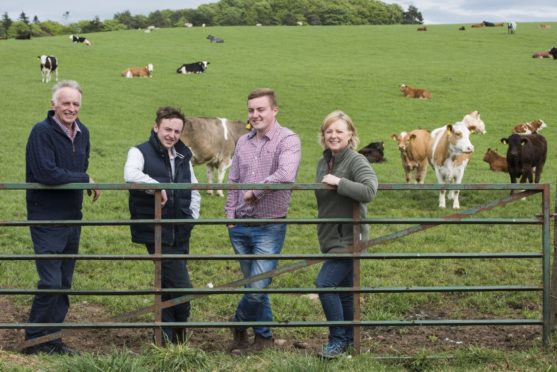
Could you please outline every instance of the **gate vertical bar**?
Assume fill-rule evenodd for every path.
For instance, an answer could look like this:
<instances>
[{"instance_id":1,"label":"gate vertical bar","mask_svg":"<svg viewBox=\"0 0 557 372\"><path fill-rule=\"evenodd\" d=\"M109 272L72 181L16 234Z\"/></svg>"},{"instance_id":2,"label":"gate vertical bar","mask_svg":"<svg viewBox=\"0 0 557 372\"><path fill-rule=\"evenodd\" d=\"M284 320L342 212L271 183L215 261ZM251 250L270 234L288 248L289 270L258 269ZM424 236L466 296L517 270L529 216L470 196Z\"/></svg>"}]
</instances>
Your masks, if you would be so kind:
<instances>
[{"instance_id":1,"label":"gate vertical bar","mask_svg":"<svg viewBox=\"0 0 557 372\"><path fill-rule=\"evenodd\" d=\"M551 326L551 319L553 315L551 312L551 284L550 271L551 267L550 254L550 217L549 213L550 209L550 190L548 184L544 184L542 193L543 223L543 236L542 240L543 244L543 287L544 285L543 294L543 344L546 349L549 345Z\"/></svg>"},{"instance_id":2,"label":"gate vertical bar","mask_svg":"<svg viewBox=\"0 0 557 372\"><path fill-rule=\"evenodd\" d=\"M554 330L555 326L557 314L557 259L557 234L554 233L553 248L553 263L551 277L551 297L550 304L551 302L550 317L550 330ZM554 216L557 216L557 190L556 195L554 210ZM554 231L557 231L557 218L554 218L554 224L553 222Z\"/></svg>"},{"instance_id":3,"label":"gate vertical bar","mask_svg":"<svg viewBox=\"0 0 557 372\"><path fill-rule=\"evenodd\" d=\"M155 294L154 307L155 323L160 324L162 323L161 293L162 269L162 262L160 258L162 250L162 227L160 223L155 223L154 229L155 249L155 276L154 281L155 289L159 292ZM154 199L155 207L155 212L154 219L160 221L162 217L161 195L162 191L156 190ZM160 347L162 344L162 331L160 326L154 328L155 340L155 344Z\"/></svg>"},{"instance_id":4,"label":"gate vertical bar","mask_svg":"<svg viewBox=\"0 0 557 372\"><path fill-rule=\"evenodd\" d=\"M361 224L360 226L361 217L359 203L353 202L353 221L354 219L353 232L354 233L353 242L354 249L353 250L353 287L359 290L361 287L361 271L360 260L359 258L363 245L361 241ZM353 292L354 311L353 318L354 322L360 322L361 318L361 309L360 292ZM361 348L361 327L355 324L353 328L354 332L354 352L356 355L360 354Z\"/></svg>"}]
</instances>

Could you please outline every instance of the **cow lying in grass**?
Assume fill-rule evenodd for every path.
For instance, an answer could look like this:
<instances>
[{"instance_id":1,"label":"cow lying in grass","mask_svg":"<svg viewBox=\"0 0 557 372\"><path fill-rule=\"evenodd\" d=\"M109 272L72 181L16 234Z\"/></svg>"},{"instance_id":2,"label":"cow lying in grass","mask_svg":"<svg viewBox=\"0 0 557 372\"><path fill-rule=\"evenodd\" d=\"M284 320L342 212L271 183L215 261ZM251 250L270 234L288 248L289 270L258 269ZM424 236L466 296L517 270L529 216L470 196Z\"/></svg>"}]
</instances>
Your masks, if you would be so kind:
<instances>
[{"instance_id":1,"label":"cow lying in grass","mask_svg":"<svg viewBox=\"0 0 557 372\"><path fill-rule=\"evenodd\" d=\"M538 59L547 58L552 58L552 56L549 51L537 51L539 52L535 52L532 56L532 58L540 58Z\"/></svg>"},{"instance_id":2,"label":"cow lying in grass","mask_svg":"<svg viewBox=\"0 0 557 372\"><path fill-rule=\"evenodd\" d=\"M431 92L428 91L424 89L417 88L413 88L405 84L401 84L400 89L400 90L404 95L405 97L423 99L430 99L432 96Z\"/></svg>"},{"instance_id":3,"label":"cow lying in grass","mask_svg":"<svg viewBox=\"0 0 557 372\"><path fill-rule=\"evenodd\" d=\"M137 77L152 77L153 68L153 64L148 64L147 66L141 67L130 67L124 70L121 74L122 77L130 78Z\"/></svg>"},{"instance_id":4,"label":"cow lying in grass","mask_svg":"<svg viewBox=\"0 0 557 372\"><path fill-rule=\"evenodd\" d=\"M539 132L543 129L547 127L546 123L543 120L539 119L530 122L518 124L512 128L512 133L520 134L525 135Z\"/></svg>"},{"instance_id":5,"label":"cow lying in grass","mask_svg":"<svg viewBox=\"0 0 557 372\"><path fill-rule=\"evenodd\" d=\"M508 172L508 168L507 161L506 157L500 154L495 150L488 148L483 158L483 161L488 163L492 171L497 172Z\"/></svg>"}]
</instances>

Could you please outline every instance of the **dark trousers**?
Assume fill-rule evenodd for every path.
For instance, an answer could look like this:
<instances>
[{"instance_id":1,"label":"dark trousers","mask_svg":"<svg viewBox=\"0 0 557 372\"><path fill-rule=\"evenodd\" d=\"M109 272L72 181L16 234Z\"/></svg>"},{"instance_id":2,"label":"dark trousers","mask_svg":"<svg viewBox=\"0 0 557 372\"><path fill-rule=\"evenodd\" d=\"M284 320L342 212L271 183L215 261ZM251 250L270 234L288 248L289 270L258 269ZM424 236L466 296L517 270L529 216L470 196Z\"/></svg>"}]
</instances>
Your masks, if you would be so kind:
<instances>
[{"instance_id":1,"label":"dark trousers","mask_svg":"<svg viewBox=\"0 0 557 372\"><path fill-rule=\"evenodd\" d=\"M30 227L35 254L78 254L81 226L51 227ZM35 260L36 268L39 276L38 289L70 289L76 260ZM69 295L50 295L38 294L34 296L29 317L28 323L63 323L69 308ZM25 330L25 339L31 339L59 331L59 328L34 328Z\"/></svg>"},{"instance_id":2,"label":"dark trousers","mask_svg":"<svg viewBox=\"0 0 557 372\"><path fill-rule=\"evenodd\" d=\"M186 260L175 259L177 260L162 260L162 288L192 288L192 284L188 272ZM162 322L187 322L190 314L190 302L179 304L162 310ZM189 240L184 243L180 244L175 244L172 246L162 246L162 254L189 254ZM175 341L180 340L182 329L173 329L169 327L163 327L164 336L167 341ZM162 301L167 301L184 295L183 294L162 294ZM154 254L154 244L146 244L147 249L150 254Z\"/></svg>"}]
</instances>

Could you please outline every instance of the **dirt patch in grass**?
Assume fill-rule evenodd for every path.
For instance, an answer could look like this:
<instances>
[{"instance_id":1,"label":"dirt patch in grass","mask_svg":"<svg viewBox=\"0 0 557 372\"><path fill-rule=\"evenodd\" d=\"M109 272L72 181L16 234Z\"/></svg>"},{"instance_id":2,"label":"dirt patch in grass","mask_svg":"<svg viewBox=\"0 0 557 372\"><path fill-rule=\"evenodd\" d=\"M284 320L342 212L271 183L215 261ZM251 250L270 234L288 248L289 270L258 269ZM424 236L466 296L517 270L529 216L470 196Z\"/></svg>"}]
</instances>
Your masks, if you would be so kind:
<instances>
[{"instance_id":1,"label":"dirt patch in grass","mask_svg":"<svg viewBox=\"0 0 557 372\"><path fill-rule=\"evenodd\" d=\"M496 349L504 351L526 351L541 344L542 330L541 326L532 326L434 326L388 327L370 327L362 329L361 351L379 356L412 355L425 351L431 354L455 351L473 346ZM124 347L130 350L138 351L153 342L153 330L137 329L111 329L89 330L70 330L63 340L71 347L80 352L107 353ZM231 337L228 329L206 328L189 330L189 341L191 346L200 348L208 352L225 352ZM276 348L287 350L302 350L312 353L317 352L326 341L327 333L325 328L318 338L294 339L281 337L282 329L275 329ZM72 304L67 318L67 322L78 323L105 321L110 318L102 306L82 302ZM6 355L24 360L30 357L8 352L17 352L19 344L23 341L24 335L23 330L10 330L0 329L0 352L5 361ZM4 295L0 300L0 323L26 322L29 309L13 303ZM407 315L407 319L444 319L445 311L426 309L418 309ZM475 319L474 314L470 313L466 318Z\"/></svg>"}]
</instances>

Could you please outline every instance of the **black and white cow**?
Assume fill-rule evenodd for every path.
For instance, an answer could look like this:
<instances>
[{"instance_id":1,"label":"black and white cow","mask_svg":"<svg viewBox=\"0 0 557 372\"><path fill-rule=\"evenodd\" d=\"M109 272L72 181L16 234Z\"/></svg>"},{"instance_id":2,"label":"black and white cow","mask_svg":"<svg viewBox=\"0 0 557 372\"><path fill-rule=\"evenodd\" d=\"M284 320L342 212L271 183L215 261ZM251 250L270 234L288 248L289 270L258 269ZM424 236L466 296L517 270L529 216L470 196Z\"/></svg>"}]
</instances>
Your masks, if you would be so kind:
<instances>
[{"instance_id":1,"label":"black and white cow","mask_svg":"<svg viewBox=\"0 0 557 372\"><path fill-rule=\"evenodd\" d=\"M197 62L184 64L178 68L176 72L179 73L185 74L192 73L196 73L196 74L205 72L208 67L208 64L211 62L205 61L199 61Z\"/></svg>"},{"instance_id":2,"label":"black and white cow","mask_svg":"<svg viewBox=\"0 0 557 372\"><path fill-rule=\"evenodd\" d=\"M553 56L553 59L557 59L557 49L556 47L552 47L549 51L549 54Z\"/></svg>"},{"instance_id":3,"label":"black and white cow","mask_svg":"<svg viewBox=\"0 0 557 372\"><path fill-rule=\"evenodd\" d=\"M51 78L51 73L54 72L56 81L58 81L58 62L55 56L42 55L38 57L40 61L40 66L42 78L42 82L48 83Z\"/></svg>"},{"instance_id":4,"label":"black and white cow","mask_svg":"<svg viewBox=\"0 0 557 372\"><path fill-rule=\"evenodd\" d=\"M207 38L211 43L224 43L224 39L212 35L208 35Z\"/></svg>"},{"instance_id":5,"label":"black and white cow","mask_svg":"<svg viewBox=\"0 0 557 372\"><path fill-rule=\"evenodd\" d=\"M72 35L69 36L70 40L72 40L73 43L82 43L90 47L91 43L87 38L72 34Z\"/></svg>"}]
</instances>

